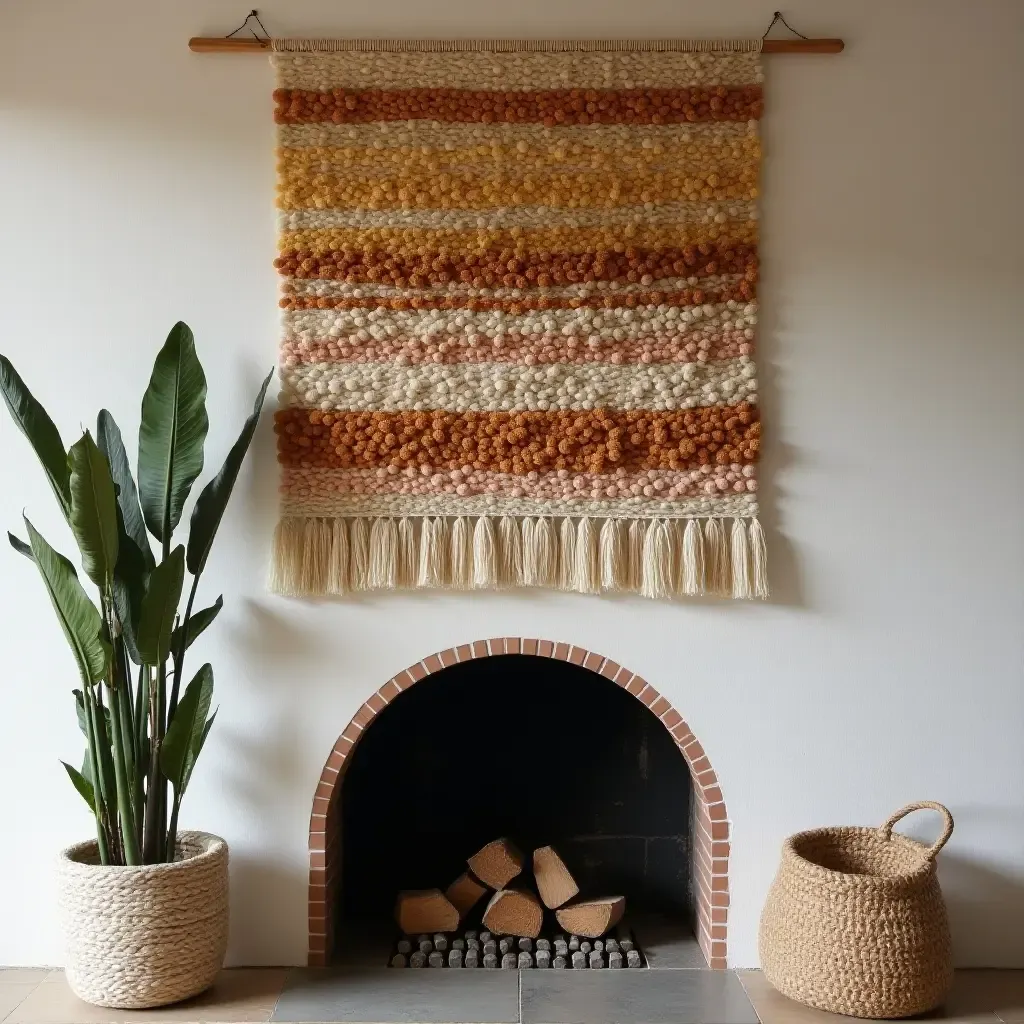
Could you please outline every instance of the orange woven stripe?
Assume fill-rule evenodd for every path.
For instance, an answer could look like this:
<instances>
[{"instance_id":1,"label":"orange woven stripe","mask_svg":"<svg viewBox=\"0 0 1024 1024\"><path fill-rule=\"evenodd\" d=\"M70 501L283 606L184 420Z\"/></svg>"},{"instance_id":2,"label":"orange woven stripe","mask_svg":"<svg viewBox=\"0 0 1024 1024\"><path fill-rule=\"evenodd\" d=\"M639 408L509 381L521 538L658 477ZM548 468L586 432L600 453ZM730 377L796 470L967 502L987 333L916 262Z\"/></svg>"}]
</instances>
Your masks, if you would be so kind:
<instances>
[{"instance_id":1,"label":"orange woven stripe","mask_svg":"<svg viewBox=\"0 0 1024 1024\"><path fill-rule=\"evenodd\" d=\"M757 460L760 443L759 409L743 403L733 406L667 412L606 410L509 413L389 412L329 412L296 408L278 411L275 418L280 463L291 466L346 467L411 466L449 468L471 466L475 469L524 474L532 471L613 472L617 469L679 469L708 464L750 463Z\"/></svg>"},{"instance_id":2,"label":"orange woven stripe","mask_svg":"<svg viewBox=\"0 0 1024 1024\"><path fill-rule=\"evenodd\" d=\"M580 124L664 124L690 122L743 121L760 118L763 109L762 88L758 85L735 87L611 90L476 91L456 89L336 90L321 92L297 89L275 89L275 118L278 123L365 123L375 121L426 120L445 122L536 122L550 126Z\"/></svg>"},{"instance_id":3,"label":"orange woven stripe","mask_svg":"<svg viewBox=\"0 0 1024 1024\"><path fill-rule=\"evenodd\" d=\"M740 273L756 279L758 263L757 246L723 240L678 248L644 249L628 246L621 252L568 253L546 252L541 253L489 250L481 254L431 251L413 257L381 251L334 251L319 253L302 250L285 251L274 261L280 275L301 278L328 277L353 283L393 283L401 287L421 287L460 281L478 287L520 287L559 285L600 280L640 283L645 276L654 279Z\"/></svg>"}]
</instances>

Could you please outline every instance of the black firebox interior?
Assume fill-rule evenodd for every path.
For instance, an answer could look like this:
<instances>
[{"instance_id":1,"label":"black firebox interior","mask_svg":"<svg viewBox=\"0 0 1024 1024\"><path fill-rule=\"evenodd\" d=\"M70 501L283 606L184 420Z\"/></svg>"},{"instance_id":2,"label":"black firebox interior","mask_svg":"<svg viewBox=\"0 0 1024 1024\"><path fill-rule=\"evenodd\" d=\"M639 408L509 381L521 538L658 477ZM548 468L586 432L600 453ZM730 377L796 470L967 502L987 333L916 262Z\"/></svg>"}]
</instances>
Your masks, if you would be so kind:
<instances>
[{"instance_id":1,"label":"black firebox interior","mask_svg":"<svg viewBox=\"0 0 1024 1024\"><path fill-rule=\"evenodd\" d=\"M342 882L338 910L345 921L390 918L398 889L444 888L464 870L467 857L493 838L508 836L527 854L537 846L554 844L581 886L581 898L625 894L629 910L688 917L690 902L690 814L692 783L687 764L664 725L636 698L598 673L561 661L527 655L506 655L477 659L440 670L401 694L376 716L350 758L341 791Z\"/></svg>"}]
</instances>

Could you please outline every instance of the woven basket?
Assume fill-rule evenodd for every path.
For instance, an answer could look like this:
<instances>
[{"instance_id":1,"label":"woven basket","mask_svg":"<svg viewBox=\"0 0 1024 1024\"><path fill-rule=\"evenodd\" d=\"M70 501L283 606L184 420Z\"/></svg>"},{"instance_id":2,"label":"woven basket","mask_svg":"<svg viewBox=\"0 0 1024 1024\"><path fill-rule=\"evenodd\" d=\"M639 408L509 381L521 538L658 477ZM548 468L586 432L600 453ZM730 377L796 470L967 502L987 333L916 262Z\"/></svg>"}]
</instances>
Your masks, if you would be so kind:
<instances>
[{"instance_id":1,"label":"woven basket","mask_svg":"<svg viewBox=\"0 0 1024 1024\"><path fill-rule=\"evenodd\" d=\"M952 834L954 820L943 804L919 801L896 812L878 829L851 827L818 829L793 835L783 846L781 863L761 917L759 948L762 971L771 984L789 998L822 1010L862 1017L899 1018L926 1012L941 1004L952 982L951 944L946 911L936 873L935 858ZM917 809L932 809L944 816L945 828L931 848L891 831L897 821Z\"/></svg>"},{"instance_id":2,"label":"woven basket","mask_svg":"<svg viewBox=\"0 0 1024 1024\"><path fill-rule=\"evenodd\" d=\"M122 1008L148 1008L172 1003L198 994L210 986L221 968L226 950L228 927L228 848L223 839L201 832L184 832L179 835L175 862L137 867L99 866L96 841L77 844L63 851L57 864L59 909L67 955L66 976L71 989L82 999L99 1006Z\"/></svg>"}]
</instances>

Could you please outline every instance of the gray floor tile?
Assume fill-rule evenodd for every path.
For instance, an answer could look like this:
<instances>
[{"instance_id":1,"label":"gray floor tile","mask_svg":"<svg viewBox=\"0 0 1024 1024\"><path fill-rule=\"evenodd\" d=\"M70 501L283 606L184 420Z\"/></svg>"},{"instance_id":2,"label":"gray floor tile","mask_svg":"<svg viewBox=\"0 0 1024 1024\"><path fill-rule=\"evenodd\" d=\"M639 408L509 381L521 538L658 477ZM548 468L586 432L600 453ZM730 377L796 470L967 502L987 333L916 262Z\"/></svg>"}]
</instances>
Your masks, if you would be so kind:
<instances>
[{"instance_id":1,"label":"gray floor tile","mask_svg":"<svg viewBox=\"0 0 1024 1024\"><path fill-rule=\"evenodd\" d=\"M519 1020L519 972L495 970L398 969L380 968L328 968L317 970L296 971L289 979L271 1019L284 1022L343 1022L347 1024L447 1024L452 1021L476 1024L516 1024Z\"/></svg>"},{"instance_id":2,"label":"gray floor tile","mask_svg":"<svg viewBox=\"0 0 1024 1024\"><path fill-rule=\"evenodd\" d=\"M758 1019L737 978L731 971L661 970L605 970L595 971L522 971L522 1024L695 1024L758 1024Z\"/></svg>"},{"instance_id":3,"label":"gray floor tile","mask_svg":"<svg viewBox=\"0 0 1024 1024\"><path fill-rule=\"evenodd\" d=\"M651 915L631 920L632 930L646 958L649 967L677 969L683 968L706 969L708 964L689 926L679 920L665 917Z\"/></svg>"},{"instance_id":4,"label":"gray floor tile","mask_svg":"<svg viewBox=\"0 0 1024 1024\"><path fill-rule=\"evenodd\" d=\"M951 1024L1013 1024L1022 1019L1003 1015L1003 1008L1008 1012L1015 1006L1024 1006L1020 999L1024 992L1024 972L957 971L951 993L943 1006L913 1019L917 1023L940 1021ZM790 1000L775 990L758 970L741 970L738 975L763 1024L886 1024L882 1019L860 1018L813 1009Z\"/></svg>"}]
</instances>

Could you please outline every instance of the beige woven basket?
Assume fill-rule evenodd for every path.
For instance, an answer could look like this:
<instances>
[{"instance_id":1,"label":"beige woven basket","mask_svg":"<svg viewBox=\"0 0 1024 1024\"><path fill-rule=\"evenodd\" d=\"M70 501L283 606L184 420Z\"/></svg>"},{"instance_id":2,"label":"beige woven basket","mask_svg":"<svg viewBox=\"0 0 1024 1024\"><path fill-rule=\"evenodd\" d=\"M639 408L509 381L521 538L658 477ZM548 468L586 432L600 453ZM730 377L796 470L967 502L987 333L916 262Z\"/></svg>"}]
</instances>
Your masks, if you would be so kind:
<instances>
[{"instance_id":1,"label":"beige woven basket","mask_svg":"<svg viewBox=\"0 0 1024 1024\"><path fill-rule=\"evenodd\" d=\"M71 988L81 999L100 1006L122 1008L148 1008L176 1002L202 992L213 983L225 957L228 929L228 848L223 839L201 832L183 832L178 836L177 859L172 863L132 867L99 866L96 841L78 844L63 851L58 862L58 901L67 955L66 975Z\"/></svg>"},{"instance_id":2,"label":"beige woven basket","mask_svg":"<svg viewBox=\"0 0 1024 1024\"><path fill-rule=\"evenodd\" d=\"M878 829L851 827L818 829L794 835L784 844L780 866L762 914L759 939L760 962L765 976L783 995L818 1009L860 1017L899 1018L926 1012L942 1004L952 982L951 944L946 910L936 874L935 859L954 829L949 809L935 802L917 802L897 811ZM892 831L894 824L912 811L929 808L942 814L946 827L931 848Z\"/></svg>"}]
</instances>

